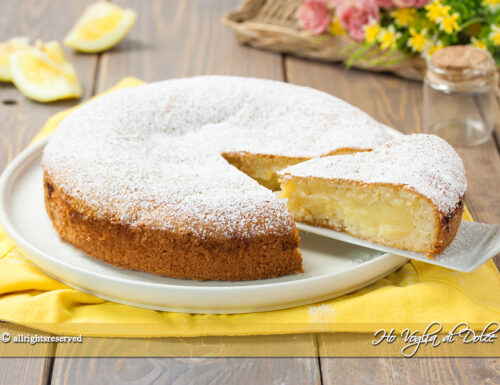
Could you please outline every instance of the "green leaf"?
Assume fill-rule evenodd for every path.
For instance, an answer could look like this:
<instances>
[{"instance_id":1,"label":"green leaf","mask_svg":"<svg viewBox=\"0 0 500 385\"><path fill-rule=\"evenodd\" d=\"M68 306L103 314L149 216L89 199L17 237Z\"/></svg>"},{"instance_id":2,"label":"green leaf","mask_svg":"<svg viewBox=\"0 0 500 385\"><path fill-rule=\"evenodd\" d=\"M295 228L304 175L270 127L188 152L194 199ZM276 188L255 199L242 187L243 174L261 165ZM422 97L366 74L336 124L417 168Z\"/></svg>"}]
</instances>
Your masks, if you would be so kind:
<instances>
[{"instance_id":1,"label":"green leaf","mask_svg":"<svg viewBox=\"0 0 500 385\"><path fill-rule=\"evenodd\" d=\"M345 63L346 67L350 67L358 60L368 51L376 44L374 43L372 44L364 44L358 49L353 53L351 54L349 58Z\"/></svg>"}]
</instances>

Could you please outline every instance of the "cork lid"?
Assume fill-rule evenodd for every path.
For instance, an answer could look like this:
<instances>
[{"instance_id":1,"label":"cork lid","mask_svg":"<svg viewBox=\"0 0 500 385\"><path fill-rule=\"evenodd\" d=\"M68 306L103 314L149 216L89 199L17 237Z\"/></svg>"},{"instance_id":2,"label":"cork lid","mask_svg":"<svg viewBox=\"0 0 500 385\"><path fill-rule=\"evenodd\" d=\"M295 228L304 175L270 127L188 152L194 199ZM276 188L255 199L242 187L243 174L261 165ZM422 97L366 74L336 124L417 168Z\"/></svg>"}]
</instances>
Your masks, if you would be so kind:
<instances>
[{"instance_id":1,"label":"cork lid","mask_svg":"<svg viewBox=\"0 0 500 385\"><path fill-rule=\"evenodd\" d=\"M461 84L463 86L468 86L480 85L487 82L491 82L496 75L496 68L494 60L490 53L485 50L470 46L452 46L441 49L435 52L428 64L427 80L434 82L440 82Z\"/></svg>"}]
</instances>

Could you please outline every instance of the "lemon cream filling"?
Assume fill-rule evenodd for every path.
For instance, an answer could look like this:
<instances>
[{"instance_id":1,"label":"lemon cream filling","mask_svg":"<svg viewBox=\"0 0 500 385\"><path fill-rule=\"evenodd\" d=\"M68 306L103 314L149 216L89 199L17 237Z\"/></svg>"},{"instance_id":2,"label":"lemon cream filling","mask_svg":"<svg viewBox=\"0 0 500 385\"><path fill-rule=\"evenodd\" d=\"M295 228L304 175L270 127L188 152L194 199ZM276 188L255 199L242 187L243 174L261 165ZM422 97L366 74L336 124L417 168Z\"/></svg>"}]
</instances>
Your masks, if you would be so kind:
<instances>
[{"instance_id":1,"label":"lemon cream filling","mask_svg":"<svg viewBox=\"0 0 500 385\"><path fill-rule=\"evenodd\" d=\"M281 197L287 199L288 208L296 220L345 232L357 237L394 247L425 252L432 246L432 242L437 235L439 223L435 220L436 210L429 200L419 194L407 189L397 189L393 186L356 183L352 181L333 182L316 178L283 179Z\"/></svg>"}]
</instances>

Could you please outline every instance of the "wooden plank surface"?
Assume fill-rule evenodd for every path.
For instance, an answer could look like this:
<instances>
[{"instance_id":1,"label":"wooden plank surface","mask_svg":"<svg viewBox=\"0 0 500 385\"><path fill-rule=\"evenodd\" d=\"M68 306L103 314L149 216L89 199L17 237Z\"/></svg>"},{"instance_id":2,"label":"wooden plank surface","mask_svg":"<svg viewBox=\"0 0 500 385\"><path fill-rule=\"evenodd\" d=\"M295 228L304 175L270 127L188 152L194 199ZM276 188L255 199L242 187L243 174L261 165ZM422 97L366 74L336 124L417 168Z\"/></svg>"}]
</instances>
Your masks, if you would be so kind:
<instances>
[{"instance_id":1,"label":"wooden plank surface","mask_svg":"<svg viewBox=\"0 0 500 385\"><path fill-rule=\"evenodd\" d=\"M32 39L53 40L61 40L69 30L74 22L81 12L81 8L64 0L28 0L23 2L7 0L0 0L0 42L15 36L27 36ZM77 101L69 101L44 104L33 102L22 96L12 84L0 83L0 172L11 159L27 146L31 139L41 128L44 121L53 114L77 103ZM0 360L0 384L46 384L49 378L52 362L52 358L9 358ZM85 97L89 96L89 90L93 83L96 60L96 56L74 55L67 49L69 58L75 66L81 80L85 87ZM80 1L82 8L92 0ZM51 346L46 345L47 356L52 350Z\"/></svg>"},{"instance_id":2,"label":"wooden plank surface","mask_svg":"<svg viewBox=\"0 0 500 385\"><path fill-rule=\"evenodd\" d=\"M500 384L500 364L497 359L485 358L450 359L446 358L417 358L413 359L391 358L336 358L336 359L322 359L322 368L323 384L328 385L352 384L361 385L423 385L438 384L442 385L485 384Z\"/></svg>"},{"instance_id":3,"label":"wooden plank surface","mask_svg":"<svg viewBox=\"0 0 500 385\"><path fill-rule=\"evenodd\" d=\"M414 81L407 81L388 74L366 72L353 69L347 70L339 64L321 63L287 56L284 67L287 73L287 78L290 83L312 87L336 96L358 107L376 119L405 133L417 132L420 125L420 109L422 104L421 83Z\"/></svg>"},{"instance_id":4,"label":"wooden plank surface","mask_svg":"<svg viewBox=\"0 0 500 385\"><path fill-rule=\"evenodd\" d=\"M8 333L11 338L9 343L0 342L0 385L24 384L31 385L37 384L43 385L48 383L51 375L52 369L53 359L48 357L53 356L55 351L55 344L53 343L31 345L27 343L14 343L13 341L18 335L31 336L40 332L23 326L5 322L0 322L0 332L4 337L4 333Z\"/></svg>"},{"instance_id":5,"label":"wooden plank surface","mask_svg":"<svg viewBox=\"0 0 500 385\"><path fill-rule=\"evenodd\" d=\"M256 358L252 359L244 358L105 358L98 359L91 358L66 358L63 365L55 365L53 373L53 384L83 385L92 383L104 385L137 384L170 384L175 385L202 384L236 384L241 385L274 384L321 385L321 379L316 360L310 359L306 360L283 358Z\"/></svg>"},{"instance_id":6,"label":"wooden plank surface","mask_svg":"<svg viewBox=\"0 0 500 385\"><path fill-rule=\"evenodd\" d=\"M87 0L78 2L78 7L74 3L62 0L45 0L41 1L33 0L20 1L0 0L0 42L15 36L27 36L33 40L40 39L44 41L55 40L61 41L65 36L86 5L93 1ZM41 128L46 119L57 112L77 104L77 100L62 101L51 103L39 103L31 101L23 96L13 85L0 82L0 120L1 128L0 151L0 169L3 169L12 158L25 148L33 137ZM97 56L76 54L66 49L69 60L74 64L80 79L84 87L84 99L89 96L93 85Z\"/></svg>"},{"instance_id":7,"label":"wooden plank surface","mask_svg":"<svg viewBox=\"0 0 500 385\"><path fill-rule=\"evenodd\" d=\"M287 56L285 63L286 76L289 82L316 88L337 96L359 107L378 120L405 133L421 132L422 87L421 83L400 79L390 75L375 74L358 70L346 70L340 65L318 63ZM500 366L489 359L451 358L434 359L370 358L358 359L320 358L323 384L426 384L433 383L456 384L467 384L487 383L493 378L500 378ZM493 223L500 223L500 206L497 201L500 188L500 158L494 141L490 140L481 146L457 149L463 159L468 175L469 188L467 194L466 203L476 220ZM325 337L318 335L320 346ZM470 367L479 369L474 371L462 370Z\"/></svg>"},{"instance_id":8,"label":"wooden plank surface","mask_svg":"<svg viewBox=\"0 0 500 385\"><path fill-rule=\"evenodd\" d=\"M23 384L30 385L44 385L48 383L51 370L51 366L52 360L48 358L2 358L0 361L0 384L3 385Z\"/></svg>"},{"instance_id":9,"label":"wooden plank surface","mask_svg":"<svg viewBox=\"0 0 500 385\"><path fill-rule=\"evenodd\" d=\"M98 76L98 92L110 87L126 76L134 76L146 81L156 81L176 77L192 76L206 74L215 74L249 76L283 80L281 56L240 46L235 40L231 32L220 24L220 19L223 13L235 7L239 0L225 0L211 1L201 0L179 1L165 1L157 0L145 2L134 0L120 0L118 4L138 10L138 18L136 24L127 37L120 45L102 55Z\"/></svg>"}]
</instances>

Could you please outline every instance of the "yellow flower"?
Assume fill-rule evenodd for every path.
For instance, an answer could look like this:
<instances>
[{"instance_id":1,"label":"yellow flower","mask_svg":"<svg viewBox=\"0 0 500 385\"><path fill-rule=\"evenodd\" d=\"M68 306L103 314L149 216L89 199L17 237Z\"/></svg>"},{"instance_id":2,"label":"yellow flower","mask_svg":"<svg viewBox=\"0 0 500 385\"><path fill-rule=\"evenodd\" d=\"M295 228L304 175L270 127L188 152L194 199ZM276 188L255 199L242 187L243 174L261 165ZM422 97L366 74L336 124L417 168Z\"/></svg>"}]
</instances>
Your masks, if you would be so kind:
<instances>
[{"instance_id":1,"label":"yellow flower","mask_svg":"<svg viewBox=\"0 0 500 385\"><path fill-rule=\"evenodd\" d=\"M441 41L437 41L433 43L426 49L426 56L430 58L433 54L444 47L443 43Z\"/></svg>"},{"instance_id":2,"label":"yellow flower","mask_svg":"<svg viewBox=\"0 0 500 385\"><path fill-rule=\"evenodd\" d=\"M381 32L379 38L380 45L382 50L391 49L395 48L397 43L397 39L400 37L400 33L397 33L392 25L391 24L388 28L384 28Z\"/></svg>"},{"instance_id":3,"label":"yellow flower","mask_svg":"<svg viewBox=\"0 0 500 385\"><path fill-rule=\"evenodd\" d=\"M410 36L411 36L408 40L408 46L410 46L414 51L418 52L422 52L427 45L428 43L425 33L427 32L424 30L417 32L414 28L410 29Z\"/></svg>"},{"instance_id":4,"label":"yellow flower","mask_svg":"<svg viewBox=\"0 0 500 385\"><path fill-rule=\"evenodd\" d=\"M374 22L370 24L363 27L365 32L365 42L371 44L376 42L380 33L381 29L381 25L376 22Z\"/></svg>"},{"instance_id":5,"label":"yellow flower","mask_svg":"<svg viewBox=\"0 0 500 385\"><path fill-rule=\"evenodd\" d=\"M405 27L409 26L414 22L415 18L417 12L415 8L401 8L395 10L391 12L391 16L395 19L396 23L399 27Z\"/></svg>"},{"instance_id":6,"label":"yellow flower","mask_svg":"<svg viewBox=\"0 0 500 385\"><path fill-rule=\"evenodd\" d=\"M337 14L335 14L331 22L330 23L329 29L332 35L333 34L335 36L345 35L345 31L341 25Z\"/></svg>"},{"instance_id":7,"label":"yellow flower","mask_svg":"<svg viewBox=\"0 0 500 385\"><path fill-rule=\"evenodd\" d=\"M451 7L447 5L442 5L440 1L438 0L437 0L425 6L425 8L427 12L427 17L431 22L435 22L440 18L448 16L451 9Z\"/></svg>"},{"instance_id":8,"label":"yellow flower","mask_svg":"<svg viewBox=\"0 0 500 385\"><path fill-rule=\"evenodd\" d=\"M488 6L494 11L499 8L500 8L500 0L483 0L482 5L484 6Z\"/></svg>"},{"instance_id":9,"label":"yellow flower","mask_svg":"<svg viewBox=\"0 0 500 385\"><path fill-rule=\"evenodd\" d=\"M471 42L472 40L472 44L474 47L486 50L487 49L486 44L485 42L481 40L474 37L472 37Z\"/></svg>"},{"instance_id":10,"label":"yellow flower","mask_svg":"<svg viewBox=\"0 0 500 385\"><path fill-rule=\"evenodd\" d=\"M492 25L491 27L492 31L490 32L489 37L495 46L500 46L500 27L496 25Z\"/></svg>"},{"instance_id":11,"label":"yellow flower","mask_svg":"<svg viewBox=\"0 0 500 385\"><path fill-rule=\"evenodd\" d=\"M457 31L461 28L460 27L457 22L458 17L459 19L459 13L456 13L443 17L437 20L440 24L440 29L441 29L448 34L452 34L453 32Z\"/></svg>"}]
</instances>

